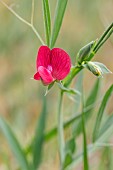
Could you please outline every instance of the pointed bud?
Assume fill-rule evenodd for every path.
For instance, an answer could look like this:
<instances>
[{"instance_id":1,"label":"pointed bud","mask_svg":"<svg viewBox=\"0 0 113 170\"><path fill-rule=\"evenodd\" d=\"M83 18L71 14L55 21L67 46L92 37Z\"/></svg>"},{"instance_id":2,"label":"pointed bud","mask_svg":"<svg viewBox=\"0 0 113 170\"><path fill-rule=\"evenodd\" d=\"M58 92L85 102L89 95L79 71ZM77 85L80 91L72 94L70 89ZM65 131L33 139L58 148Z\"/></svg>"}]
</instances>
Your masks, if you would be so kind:
<instances>
[{"instance_id":1,"label":"pointed bud","mask_svg":"<svg viewBox=\"0 0 113 170\"><path fill-rule=\"evenodd\" d=\"M101 68L93 62L87 62L86 66L94 75L99 77L102 76L103 73L102 72Z\"/></svg>"},{"instance_id":2,"label":"pointed bud","mask_svg":"<svg viewBox=\"0 0 113 170\"><path fill-rule=\"evenodd\" d=\"M89 55L91 54L92 50L95 45L97 41L93 41L91 42L82 48L80 50L77 55L77 56L76 60L78 64L82 64L82 62L87 61L89 61Z\"/></svg>"}]
</instances>

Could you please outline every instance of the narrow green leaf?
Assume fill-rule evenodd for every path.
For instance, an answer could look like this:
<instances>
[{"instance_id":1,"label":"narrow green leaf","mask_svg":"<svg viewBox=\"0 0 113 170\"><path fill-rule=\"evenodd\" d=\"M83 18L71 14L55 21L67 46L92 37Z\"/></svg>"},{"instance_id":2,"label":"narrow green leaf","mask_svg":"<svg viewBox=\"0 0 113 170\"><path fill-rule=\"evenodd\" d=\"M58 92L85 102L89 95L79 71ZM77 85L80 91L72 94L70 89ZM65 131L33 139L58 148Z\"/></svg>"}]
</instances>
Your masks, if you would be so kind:
<instances>
[{"instance_id":1,"label":"narrow green leaf","mask_svg":"<svg viewBox=\"0 0 113 170\"><path fill-rule=\"evenodd\" d=\"M20 167L24 170L30 170L26 157L22 149L22 148L19 143L12 131L10 127L7 123L3 118L0 118L0 127L9 144L11 149L15 156L18 162Z\"/></svg>"},{"instance_id":2,"label":"narrow green leaf","mask_svg":"<svg viewBox=\"0 0 113 170\"><path fill-rule=\"evenodd\" d=\"M75 114L77 115L73 114L73 115L70 119L65 122L64 123L64 129L65 129L71 126L72 125L74 124L72 123L78 123L76 122L80 120L82 115L81 112L79 112L77 113ZM44 139L45 141L49 141L49 140L57 135L57 127L55 127L53 128L44 134ZM92 109L95 109L93 108L97 105L96 104L95 102L94 104L89 106L84 109L84 115L87 114L90 116L89 114ZM26 154L29 154L31 152L32 148L31 143L32 145L32 140L31 142L25 149Z\"/></svg>"},{"instance_id":3,"label":"narrow green leaf","mask_svg":"<svg viewBox=\"0 0 113 170\"><path fill-rule=\"evenodd\" d=\"M113 164L112 161L113 163L112 158L112 149L109 147L105 147L101 155L101 158L98 170L112 170L113 168Z\"/></svg>"},{"instance_id":4,"label":"narrow green leaf","mask_svg":"<svg viewBox=\"0 0 113 170\"><path fill-rule=\"evenodd\" d=\"M57 39L61 26L63 19L64 15L68 0L57 0L57 4L55 12L55 16L53 29L52 34L51 40L50 47L53 48Z\"/></svg>"},{"instance_id":5,"label":"narrow green leaf","mask_svg":"<svg viewBox=\"0 0 113 170\"><path fill-rule=\"evenodd\" d=\"M75 139L73 138L69 139L67 142L66 140L65 149L65 153L69 153L68 152L72 154L74 153L76 147L75 143Z\"/></svg>"},{"instance_id":6,"label":"narrow green leaf","mask_svg":"<svg viewBox=\"0 0 113 170\"><path fill-rule=\"evenodd\" d=\"M113 153L111 148L107 148L107 152L108 160L108 170L112 170L113 168Z\"/></svg>"},{"instance_id":7,"label":"narrow green leaf","mask_svg":"<svg viewBox=\"0 0 113 170\"><path fill-rule=\"evenodd\" d=\"M49 4L48 0L43 0L43 8L44 18L45 26L46 38L47 44L49 47L50 43L51 29L51 22L50 11Z\"/></svg>"},{"instance_id":8,"label":"narrow green leaf","mask_svg":"<svg viewBox=\"0 0 113 170\"><path fill-rule=\"evenodd\" d=\"M47 112L46 109L46 99L45 96L43 101L44 101L42 112L39 119L36 129L35 136L33 144L33 160L34 168L36 169L38 168L41 161L42 150L44 141L44 134L46 119Z\"/></svg>"},{"instance_id":9,"label":"narrow green leaf","mask_svg":"<svg viewBox=\"0 0 113 170\"><path fill-rule=\"evenodd\" d=\"M76 145L75 144L75 140L72 136L72 138L67 141L66 140L65 147L65 157L63 165L64 169L65 168L70 164L72 163L73 159L73 155L75 151Z\"/></svg>"},{"instance_id":10,"label":"narrow green leaf","mask_svg":"<svg viewBox=\"0 0 113 170\"><path fill-rule=\"evenodd\" d=\"M98 137L101 123L104 111L108 101L113 91L113 86L112 84L105 94L99 109L96 120L95 126L93 132L93 142L95 142L95 141Z\"/></svg>"},{"instance_id":11,"label":"narrow green leaf","mask_svg":"<svg viewBox=\"0 0 113 170\"><path fill-rule=\"evenodd\" d=\"M87 146L87 150L89 155L95 152L96 151L101 149L102 148L97 146L99 146L98 143L99 142L104 142L110 138L111 136L112 133L113 135L113 125L109 127L102 136L98 138L97 142L93 144L91 144ZM70 164L69 165L66 169L67 170L69 170L75 168L82 160L83 156L83 152L79 153L81 154L76 155L73 159L72 163Z\"/></svg>"},{"instance_id":12,"label":"narrow green leaf","mask_svg":"<svg viewBox=\"0 0 113 170\"><path fill-rule=\"evenodd\" d=\"M65 157L64 164L63 165L63 169L65 169L68 165L72 163L73 159L71 154L69 153L67 153Z\"/></svg>"},{"instance_id":13,"label":"narrow green leaf","mask_svg":"<svg viewBox=\"0 0 113 170\"><path fill-rule=\"evenodd\" d=\"M111 114L107 119L103 125L100 129L98 136L99 137L101 137L110 127L111 126L113 125L113 114Z\"/></svg>"},{"instance_id":14,"label":"narrow green leaf","mask_svg":"<svg viewBox=\"0 0 113 170\"><path fill-rule=\"evenodd\" d=\"M75 89L69 88L64 87L63 84L59 83L57 83L60 89L64 92L66 92L70 94L77 95L75 94L81 95L81 93Z\"/></svg>"},{"instance_id":15,"label":"narrow green leaf","mask_svg":"<svg viewBox=\"0 0 113 170\"><path fill-rule=\"evenodd\" d=\"M107 141L108 142L108 140L111 136L113 134L113 125L111 124L111 126L109 126L109 128L106 129L104 132L104 133L101 134L100 136L97 138L94 144L98 146L101 146L100 144L103 143ZM103 146L103 145L102 145Z\"/></svg>"},{"instance_id":16,"label":"narrow green leaf","mask_svg":"<svg viewBox=\"0 0 113 170\"><path fill-rule=\"evenodd\" d=\"M47 86L47 88L44 96L46 96L49 92L53 86L55 82L54 80L54 82Z\"/></svg>"},{"instance_id":17,"label":"narrow green leaf","mask_svg":"<svg viewBox=\"0 0 113 170\"><path fill-rule=\"evenodd\" d=\"M97 98L100 86L100 79L97 79L88 97L85 104L85 108L87 108L89 106L93 105L95 102ZM82 120L78 120L80 121L76 122L76 124L75 124L73 132L75 136L79 135L80 134L82 130L82 125L81 127L82 123ZM84 115L85 122L87 122L91 116L93 112L93 107L90 107Z\"/></svg>"},{"instance_id":18,"label":"narrow green leaf","mask_svg":"<svg viewBox=\"0 0 113 170\"><path fill-rule=\"evenodd\" d=\"M77 123L77 120L79 123L79 119L80 120L82 115L81 112L77 113L75 114L77 115L73 114L73 115L70 119L65 122L64 123L64 127L65 129L72 125L73 123ZM54 127L54 128L50 130L50 131L45 134L45 140L48 141L49 140L57 134L57 127ZM84 115L87 115L87 119L88 117L88 116L91 110L94 108L95 104L95 102L93 105L89 106L88 107L84 109Z\"/></svg>"},{"instance_id":19,"label":"narrow green leaf","mask_svg":"<svg viewBox=\"0 0 113 170\"><path fill-rule=\"evenodd\" d=\"M94 49L94 51L97 51L98 48L103 41L111 30L112 28L113 30L113 21L104 32L99 39Z\"/></svg>"}]
</instances>

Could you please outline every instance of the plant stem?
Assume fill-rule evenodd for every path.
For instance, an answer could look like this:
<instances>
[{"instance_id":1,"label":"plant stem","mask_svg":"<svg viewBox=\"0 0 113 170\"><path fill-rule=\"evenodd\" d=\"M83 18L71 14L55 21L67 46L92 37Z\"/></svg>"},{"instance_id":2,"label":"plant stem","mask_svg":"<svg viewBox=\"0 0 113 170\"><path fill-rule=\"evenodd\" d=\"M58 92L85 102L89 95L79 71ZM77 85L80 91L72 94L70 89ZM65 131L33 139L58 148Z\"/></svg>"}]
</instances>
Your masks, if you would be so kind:
<instances>
[{"instance_id":1,"label":"plant stem","mask_svg":"<svg viewBox=\"0 0 113 170\"><path fill-rule=\"evenodd\" d=\"M77 66L76 64L76 66L72 68L72 70L65 80L64 81L64 86L67 87L69 86L72 80L84 67L82 66Z\"/></svg>"},{"instance_id":2,"label":"plant stem","mask_svg":"<svg viewBox=\"0 0 113 170\"><path fill-rule=\"evenodd\" d=\"M32 5L31 18L31 25L33 25L34 19L34 0L32 0Z\"/></svg>"},{"instance_id":3,"label":"plant stem","mask_svg":"<svg viewBox=\"0 0 113 170\"><path fill-rule=\"evenodd\" d=\"M107 40L111 35L113 32L113 23L111 23L111 24L103 34L98 41L98 42L94 48L92 53L91 53L89 57L89 62L91 60L100 48ZM79 66L76 65L72 70L69 75L69 77L68 75L64 82L64 86L66 87L70 85L71 82L75 76L76 75L85 67Z\"/></svg>"},{"instance_id":4,"label":"plant stem","mask_svg":"<svg viewBox=\"0 0 113 170\"><path fill-rule=\"evenodd\" d=\"M36 29L32 24L31 27L33 31L40 41L42 45L45 45L44 41L42 39Z\"/></svg>"},{"instance_id":5,"label":"plant stem","mask_svg":"<svg viewBox=\"0 0 113 170\"><path fill-rule=\"evenodd\" d=\"M19 15L10 7L4 2L1 0L0 1L12 14L22 22L30 27L36 35L40 41L42 45L43 44L44 45L45 44L41 37L31 22L30 24L29 22L24 19ZM32 15L32 21L33 23L33 14ZM32 11L34 14L33 10L35 9L32 9Z\"/></svg>"},{"instance_id":6,"label":"plant stem","mask_svg":"<svg viewBox=\"0 0 113 170\"><path fill-rule=\"evenodd\" d=\"M94 52L95 50L97 51L99 50L96 50L103 40L109 32L113 27L113 23L111 23L109 27L108 27L106 31L105 29L105 31L102 35L98 41L98 42L94 48ZM107 39L106 38L106 40L107 40ZM105 41L104 40L104 42L105 42Z\"/></svg>"},{"instance_id":7,"label":"plant stem","mask_svg":"<svg viewBox=\"0 0 113 170\"><path fill-rule=\"evenodd\" d=\"M87 149L87 143L86 134L85 125L84 112L84 102L83 89L82 90L82 122L83 136L83 143L84 153L83 157L84 155L84 170L89 170L88 160Z\"/></svg>"},{"instance_id":8,"label":"plant stem","mask_svg":"<svg viewBox=\"0 0 113 170\"><path fill-rule=\"evenodd\" d=\"M113 27L108 33L106 36L106 38L104 38L102 42L99 44L95 50L95 54L99 49L107 40L111 35L113 32Z\"/></svg>"},{"instance_id":9,"label":"plant stem","mask_svg":"<svg viewBox=\"0 0 113 170\"><path fill-rule=\"evenodd\" d=\"M59 150L60 164L61 170L63 165L64 159L64 148L65 144L64 140L63 127L63 121L62 108L63 94L62 90L60 93L59 103L58 112L58 136Z\"/></svg>"}]
</instances>

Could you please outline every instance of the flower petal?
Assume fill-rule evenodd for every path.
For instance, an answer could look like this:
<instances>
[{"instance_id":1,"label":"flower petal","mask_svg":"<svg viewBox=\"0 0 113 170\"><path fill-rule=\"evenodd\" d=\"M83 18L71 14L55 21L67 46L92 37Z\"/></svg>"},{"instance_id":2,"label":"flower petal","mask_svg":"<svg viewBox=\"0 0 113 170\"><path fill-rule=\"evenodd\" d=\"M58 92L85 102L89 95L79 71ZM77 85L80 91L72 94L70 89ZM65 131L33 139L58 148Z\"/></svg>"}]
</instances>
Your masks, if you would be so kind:
<instances>
[{"instance_id":1,"label":"flower petal","mask_svg":"<svg viewBox=\"0 0 113 170\"><path fill-rule=\"evenodd\" d=\"M40 75L38 71L34 76L35 81L36 80L40 80Z\"/></svg>"},{"instance_id":2,"label":"flower petal","mask_svg":"<svg viewBox=\"0 0 113 170\"><path fill-rule=\"evenodd\" d=\"M71 65L71 61L69 55L63 50L59 48L55 48L51 50L51 65L53 70L52 74L55 79L60 80L64 79L68 74L70 71Z\"/></svg>"},{"instance_id":3,"label":"flower petal","mask_svg":"<svg viewBox=\"0 0 113 170\"><path fill-rule=\"evenodd\" d=\"M51 72L49 70L42 66L39 66L38 69L40 75L42 79L42 81L44 84L45 85L51 84L54 80L54 78L52 76Z\"/></svg>"},{"instance_id":4,"label":"flower petal","mask_svg":"<svg viewBox=\"0 0 113 170\"><path fill-rule=\"evenodd\" d=\"M39 49L36 61L36 65L37 71L39 66L43 66L43 67L47 68L48 65L50 65L50 49L46 46L41 46Z\"/></svg>"}]
</instances>

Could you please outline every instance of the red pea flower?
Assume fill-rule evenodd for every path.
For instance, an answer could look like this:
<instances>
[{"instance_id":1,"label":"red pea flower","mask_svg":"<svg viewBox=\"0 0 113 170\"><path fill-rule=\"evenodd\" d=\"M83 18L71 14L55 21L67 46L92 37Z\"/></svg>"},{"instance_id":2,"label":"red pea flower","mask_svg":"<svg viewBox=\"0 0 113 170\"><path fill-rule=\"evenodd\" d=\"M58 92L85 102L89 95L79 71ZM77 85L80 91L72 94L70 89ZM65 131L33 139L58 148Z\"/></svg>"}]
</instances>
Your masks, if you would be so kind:
<instances>
[{"instance_id":1,"label":"red pea flower","mask_svg":"<svg viewBox=\"0 0 113 170\"><path fill-rule=\"evenodd\" d=\"M69 74L71 66L71 61L69 55L63 50L59 48L54 48L51 50L46 46L41 46L39 49L36 61L36 67L37 71L35 75L34 74L34 79L37 80L42 80L42 81L44 85L48 85L52 83L53 81L58 80L62 80Z\"/></svg>"}]
</instances>

